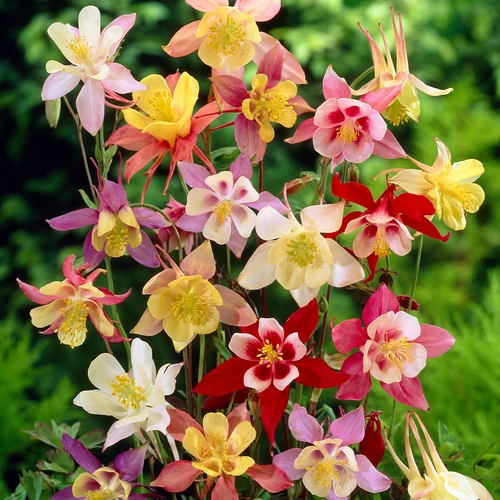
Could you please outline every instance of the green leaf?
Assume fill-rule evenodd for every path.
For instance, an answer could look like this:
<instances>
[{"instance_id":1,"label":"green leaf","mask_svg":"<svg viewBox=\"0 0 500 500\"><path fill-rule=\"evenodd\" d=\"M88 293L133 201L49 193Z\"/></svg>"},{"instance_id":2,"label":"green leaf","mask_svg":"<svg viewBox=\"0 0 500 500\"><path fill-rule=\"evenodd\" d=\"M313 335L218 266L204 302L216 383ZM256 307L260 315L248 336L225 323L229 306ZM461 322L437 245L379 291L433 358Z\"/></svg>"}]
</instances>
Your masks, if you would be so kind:
<instances>
[{"instance_id":1,"label":"green leaf","mask_svg":"<svg viewBox=\"0 0 500 500\"><path fill-rule=\"evenodd\" d=\"M231 352L229 350L226 346L221 340L216 337L213 337L213 339L215 346L223 358L226 360L230 359L232 356Z\"/></svg>"},{"instance_id":2,"label":"green leaf","mask_svg":"<svg viewBox=\"0 0 500 500\"><path fill-rule=\"evenodd\" d=\"M46 444L47 444L56 448L61 448L62 446L60 439L56 433L46 424L42 422L35 422L34 430L26 431L22 431L30 435L32 439L36 439L41 441Z\"/></svg>"},{"instance_id":3,"label":"green leaf","mask_svg":"<svg viewBox=\"0 0 500 500\"><path fill-rule=\"evenodd\" d=\"M101 429L97 430L93 430L86 433L79 437L79 441L86 447L90 449L97 447L104 442L106 438L106 434L104 430Z\"/></svg>"},{"instance_id":4,"label":"green leaf","mask_svg":"<svg viewBox=\"0 0 500 500\"><path fill-rule=\"evenodd\" d=\"M88 207L93 209L97 209L97 205L92 201L91 201L89 197L83 189L80 189L78 190L85 203Z\"/></svg>"},{"instance_id":5,"label":"green leaf","mask_svg":"<svg viewBox=\"0 0 500 500\"><path fill-rule=\"evenodd\" d=\"M230 165L240 154L240 150L236 147L224 147L211 152L211 159L212 163L217 170L223 169L228 169Z\"/></svg>"},{"instance_id":6,"label":"green leaf","mask_svg":"<svg viewBox=\"0 0 500 500\"><path fill-rule=\"evenodd\" d=\"M28 471L23 470L23 474L20 481L25 490L29 500L40 500L43 488L43 483L42 474L39 472Z\"/></svg>"}]
</instances>

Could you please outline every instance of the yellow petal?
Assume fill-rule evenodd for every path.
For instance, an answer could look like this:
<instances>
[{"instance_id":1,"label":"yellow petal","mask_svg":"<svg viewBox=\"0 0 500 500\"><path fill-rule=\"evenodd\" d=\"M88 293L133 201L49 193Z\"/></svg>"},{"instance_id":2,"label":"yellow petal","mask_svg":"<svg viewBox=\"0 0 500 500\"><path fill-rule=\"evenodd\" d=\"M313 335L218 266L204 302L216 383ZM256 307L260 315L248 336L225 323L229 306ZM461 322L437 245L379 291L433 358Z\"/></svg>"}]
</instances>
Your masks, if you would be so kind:
<instances>
[{"instance_id":1,"label":"yellow petal","mask_svg":"<svg viewBox=\"0 0 500 500\"><path fill-rule=\"evenodd\" d=\"M260 73L255 75L252 79L251 83L252 87L252 90L260 93L264 93L268 80L268 76Z\"/></svg>"},{"instance_id":2,"label":"yellow petal","mask_svg":"<svg viewBox=\"0 0 500 500\"><path fill-rule=\"evenodd\" d=\"M260 130L259 131L259 135L262 140L267 143L271 142L274 138L275 137L275 133L273 128L269 120L266 118L261 124Z\"/></svg>"},{"instance_id":3,"label":"yellow petal","mask_svg":"<svg viewBox=\"0 0 500 500\"><path fill-rule=\"evenodd\" d=\"M46 327L56 320L57 318L61 316L61 309L65 307L66 303L65 303L64 299L58 299L50 303L42 306L40 306L35 308L30 311L30 315L32 320L33 325L38 328Z\"/></svg>"},{"instance_id":4,"label":"yellow petal","mask_svg":"<svg viewBox=\"0 0 500 500\"><path fill-rule=\"evenodd\" d=\"M163 140L167 141L172 148L174 147L177 139L177 125L174 123L162 122L160 121L151 123L143 129L143 133L147 133L159 140Z\"/></svg>"},{"instance_id":5,"label":"yellow petal","mask_svg":"<svg viewBox=\"0 0 500 500\"><path fill-rule=\"evenodd\" d=\"M256 432L254 428L251 423L247 421L243 421L238 424L233 431L229 439L230 444L231 448L231 452L236 455L240 455L256 438Z\"/></svg>"},{"instance_id":6,"label":"yellow petal","mask_svg":"<svg viewBox=\"0 0 500 500\"><path fill-rule=\"evenodd\" d=\"M197 459L201 459L204 449L209 446L209 445L205 437L199 430L194 427L187 427L182 443L185 450Z\"/></svg>"},{"instance_id":7,"label":"yellow petal","mask_svg":"<svg viewBox=\"0 0 500 500\"><path fill-rule=\"evenodd\" d=\"M154 105L155 94L165 92L167 97L171 97L171 93L164 77L158 74L152 74L141 80L142 84L148 86L147 90L133 92L133 98L137 103L137 107L150 116L154 115L157 111Z\"/></svg>"},{"instance_id":8,"label":"yellow petal","mask_svg":"<svg viewBox=\"0 0 500 500\"><path fill-rule=\"evenodd\" d=\"M230 475L237 476L243 474L251 467L256 463L252 458L247 456L242 457L238 457L230 461L223 464L224 472Z\"/></svg>"},{"instance_id":9,"label":"yellow petal","mask_svg":"<svg viewBox=\"0 0 500 500\"><path fill-rule=\"evenodd\" d=\"M196 79L184 71L181 75L178 81L173 94L173 103L174 109L179 118L179 122L184 121L192 116L193 110L199 95L199 85Z\"/></svg>"},{"instance_id":10,"label":"yellow petal","mask_svg":"<svg viewBox=\"0 0 500 500\"><path fill-rule=\"evenodd\" d=\"M288 99L296 96L297 92L297 87L295 83L291 81L287 80L280 83L274 87L268 90L269 93L273 93L282 95Z\"/></svg>"},{"instance_id":11,"label":"yellow petal","mask_svg":"<svg viewBox=\"0 0 500 500\"><path fill-rule=\"evenodd\" d=\"M209 440L213 436L227 439L228 435L229 424L226 417L223 413L217 412L215 413L209 413L204 416L203 421L203 427L206 435Z\"/></svg>"},{"instance_id":12,"label":"yellow petal","mask_svg":"<svg viewBox=\"0 0 500 500\"><path fill-rule=\"evenodd\" d=\"M114 227L116 223L116 218L112 211L106 210L102 210L99 214L97 229L97 235L102 236L111 231Z\"/></svg>"},{"instance_id":13,"label":"yellow petal","mask_svg":"<svg viewBox=\"0 0 500 500\"><path fill-rule=\"evenodd\" d=\"M135 110L131 109L125 109L122 111L125 120L128 124L137 129L142 130L150 124L152 123L152 120L141 113Z\"/></svg>"},{"instance_id":14,"label":"yellow petal","mask_svg":"<svg viewBox=\"0 0 500 500\"><path fill-rule=\"evenodd\" d=\"M118 217L128 226L130 226L139 229L139 225L133 212L130 206L126 205L121 208L118 213Z\"/></svg>"},{"instance_id":15,"label":"yellow petal","mask_svg":"<svg viewBox=\"0 0 500 500\"><path fill-rule=\"evenodd\" d=\"M445 179L445 184L468 183L474 182L478 177L484 173L484 169L483 165L480 161L473 159L469 159L461 162L458 162L452 165L451 169Z\"/></svg>"}]
</instances>

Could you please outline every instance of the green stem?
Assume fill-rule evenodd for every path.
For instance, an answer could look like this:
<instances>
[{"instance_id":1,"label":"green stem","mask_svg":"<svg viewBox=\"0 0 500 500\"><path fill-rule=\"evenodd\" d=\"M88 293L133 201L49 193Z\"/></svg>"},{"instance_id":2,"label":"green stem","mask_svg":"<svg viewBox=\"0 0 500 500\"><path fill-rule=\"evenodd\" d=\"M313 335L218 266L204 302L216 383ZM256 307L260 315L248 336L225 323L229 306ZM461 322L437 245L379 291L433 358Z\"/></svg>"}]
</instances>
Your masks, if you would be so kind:
<instances>
[{"instance_id":1,"label":"green stem","mask_svg":"<svg viewBox=\"0 0 500 500\"><path fill-rule=\"evenodd\" d=\"M390 440L394 426L396 410L396 404L397 402L394 398L393 405L391 419L389 431L388 436L388 440Z\"/></svg>"},{"instance_id":2,"label":"green stem","mask_svg":"<svg viewBox=\"0 0 500 500\"><path fill-rule=\"evenodd\" d=\"M183 349L184 370L185 376L186 390L187 406L189 415L193 416L192 388L192 374L190 361L192 356L189 356L189 347L193 344L189 344L189 346Z\"/></svg>"},{"instance_id":3,"label":"green stem","mask_svg":"<svg viewBox=\"0 0 500 500\"><path fill-rule=\"evenodd\" d=\"M198 383L201 381L204 375L205 353L205 335L198 335L200 341L200 345L198 371ZM202 407L203 397L200 393L197 396L197 420L201 422L202 412Z\"/></svg>"},{"instance_id":4,"label":"green stem","mask_svg":"<svg viewBox=\"0 0 500 500\"><path fill-rule=\"evenodd\" d=\"M374 68L375 67L371 66L357 77L350 85L351 89L352 88L354 87L360 82L374 70Z\"/></svg>"},{"instance_id":5,"label":"green stem","mask_svg":"<svg viewBox=\"0 0 500 500\"><path fill-rule=\"evenodd\" d=\"M418 279L422 253L423 243L423 235L420 235L420 239L418 249L416 264L414 278L410 297L407 311L410 312L415 294Z\"/></svg>"},{"instance_id":6,"label":"green stem","mask_svg":"<svg viewBox=\"0 0 500 500\"><path fill-rule=\"evenodd\" d=\"M319 343L319 348L318 355L317 357L321 359L323 354L324 339L326 330L327 319L328 313L328 306L324 314L321 329ZM326 297L326 300L329 306L329 302L331 293L331 287L332 286L328 285Z\"/></svg>"},{"instance_id":7,"label":"green stem","mask_svg":"<svg viewBox=\"0 0 500 500\"><path fill-rule=\"evenodd\" d=\"M232 279L231 276L232 276L231 263L231 251L229 247L227 246L226 245L226 249L227 267L227 275L230 280Z\"/></svg>"},{"instance_id":8,"label":"green stem","mask_svg":"<svg viewBox=\"0 0 500 500\"><path fill-rule=\"evenodd\" d=\"M227 408L226 415L229 415L230 411L231 412L233 404L234 404L235 396L236 396L236 392L233 392L228 406Z\"/></svg>"}]
</instances>

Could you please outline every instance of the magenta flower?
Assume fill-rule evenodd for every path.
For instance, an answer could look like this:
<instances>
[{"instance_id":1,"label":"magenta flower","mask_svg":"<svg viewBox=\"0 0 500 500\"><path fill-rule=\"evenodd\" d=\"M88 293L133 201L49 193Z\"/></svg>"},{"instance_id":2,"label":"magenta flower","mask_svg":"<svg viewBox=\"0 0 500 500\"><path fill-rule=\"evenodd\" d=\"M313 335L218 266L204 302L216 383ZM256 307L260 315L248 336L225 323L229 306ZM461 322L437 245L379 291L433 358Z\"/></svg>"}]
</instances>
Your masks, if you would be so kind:
<instances>
[{"instance_id":1,"label":"magenta flower","mask_svg":"<svg viewBox=\"0 0 500 500\"><path fill-rule=\"evenodd\" d=\"M131 208L127 199L126 193L120 179L118 184L103 178L100 182L99 201L98 209L86 208L73 211L61 216L56 217L47 221L52 229L65 231L87 226L93 224L93 229L88 234L84 242L84 254L85 262L92 268L96 266L104 259L105 255L112 257L122 257L126 252L135 260L144 266L154 268L159 266L156 249L147 235L141 229L141 225L150 229L158 229L168 225L166 219L152 210L142 207Z\"/></svg>"},{"instance_id":2,"label":"magenta flower","mask_svg":"<svg viewBox=\"0 0 500 500\"><path fill-rule=\"evenodd\" d=\"M257 216L250 208L259 210L270 205L282 214L289 212L283 203L268 192L257 193L250 180L253 172L250 160L245 154L241 154L231 165L229 171L219 173L211 176L206 169L193 163L180 163L179 168L186 183L193 188L188 194L185 213L177 222L177 226L184 230L192 232L202 232L204 237L221 245L227 244L236 256L240 258L247 241L257 223Z\"/></svg>"},{"instance_id":3,"label":"magenta flower","mask_svg":"<svg viewBox=\"0 0 500 500\"><path fill-rule=\"evenodd\" d=\"M348 446L358 443L363 440L365 432L364 425L364 415L362 407L343 415L331 423L326 433L318 422L308 414L306 409L295 403L288 422L293 437L299 441L313 444L304 448L293 448L275 456L272 463L283 470L291 480L302 479L305 487L309 492L318 497L333 500L345 500L357 486L370 493L376 493L385 491L390 487L392 480L380 473L364 455L357 454Z\"/></svg>"},{"instance_id":4,"label":"magenta flower","mask_svg":"<svg viewBox=\"0 0 500 500\"><path fill-rule=\"evenodd\" d=\"M332 336L335 347L344 355L355 348L359 351L347 357L342 366L341 372L351 378L340 386L336 395L337 399L360 400L370 391L372 377L380 381L382 388L392 397L403 404L425 410L430 409L417 376L425 366L427 359L437 357L445 353L453 346L455 339L445 330L436 326L425 324L420 325L417 319L400 309L399 303L396 297L383 283L368 301L362 313L363 323L368 326L363 327L359 319L346 320L332 329Z\"/></svg>"},{"instance_id":5,"label":"magenta flower","mask_svg":"<svg viewBox=\"0 0 500 500\"><path fill-rule=\"evenodd\" d=\"M94 136L102 126L104 118L104 109L106 97L124 102L124 99L117 95L145 89L144 85L135 80L128 69L113 61L117 50L126 34L135 23L136 14L122 15L113 21L100 32L100 10L94 6L86 6L80 11L77 28L61 23L53 23L48 29L48 33L71 65L65 65L53 60L47 62L46 69L50 74L43 86L41 98L45 101L57 99L65 95L75 88L79 81L85 83L76 100L76 107L83 127Z\"/></svg>"},{"instance_id":6,"label":"magenta flower","mask_svg":"<svg viewBox=\"0 0 500 500\"><path fill-rule=\"evenodd\" d=\"M326 101L316 109L315 117L302 122L295 132L294 136L285 142L293 144L312 138L315 151L323 156L332 159L331 168L335 167L345 160L355 163L361 163L373 154L387 159L402 158L407 156L393 134L388 130L387 125L380 114L395 98L401 91L401 85L388 88L383 88L365 95L359 100L351 99L351 90L347 83L334 72L329 65L323 80L323 91Z\"/></svg>"}]
</instances>

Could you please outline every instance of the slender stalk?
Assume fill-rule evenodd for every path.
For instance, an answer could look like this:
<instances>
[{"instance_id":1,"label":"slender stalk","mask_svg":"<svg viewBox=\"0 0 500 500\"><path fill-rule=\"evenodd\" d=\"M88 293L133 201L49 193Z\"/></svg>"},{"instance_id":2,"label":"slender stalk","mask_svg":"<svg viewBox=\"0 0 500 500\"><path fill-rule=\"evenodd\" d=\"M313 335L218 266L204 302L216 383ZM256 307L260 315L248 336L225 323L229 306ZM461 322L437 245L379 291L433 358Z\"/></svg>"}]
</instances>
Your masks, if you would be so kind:
<instances>
[{"instance_id":1,"label":"slender stalk","mask_svg":"<svg viewBox=\"0 0 500 500\"><path fill-rule=\"evenodd\" d=\"M410 297L407 311L410 312L415 294L418 279L421 260L423 244L423 235L420 235L420 239L418 249L416 264L414 278Z\"/></svg>"},{"instance_id":2,"label":"slender stalk","mask_svg":"<svg viewBox=\"0 0 500 500\"><path fill-rule=\"evenodd\" d=\"M389 431L388 436L388 440L390 440L394 426L396 410L396 404L397 402L394 398L393 405L391 419Z\"/></svg>"},{"instance_id":3,"label":"slender stalk","mask_svg":"<svg viewBox=\"0 0 500 500\"><path fill-rule=\"evenodd\" d=\"M189 344L189 346L183 349L184 371L185 375L186 393L188 413L192 416L193 414L192 387L192 375L190 359L191 357L189 354L189 347L193 344Z\"/></svg>"},{"instance_id":4,"label":"slender stalk","mask_svg":"<svg viewBox=\"0 0 500 500\"><path fill-rule=\"evenodd\" d=\"M374 70L374 68L375 67L371 66L357 77L350 85L351 89L352 88L354 87L360 82Z\"/></svg>"},{"instance_id":5,"label":"slender stalk","mask_svg":"<svg viewBox=\"0 0 500 500\"><path fill-rule=\"evenodd\" d=\"M227 246L226 245L226 250L227 268L227 275L230 280L232 280L231 261L231 251L229 247Z\"/></svg>"},{"instance_id":6,"label":"slender stalk","mask_svg":"<svg viewBox=\"0 0 500 500\"><path fill-rule=\"evenodd\" d=\"M261 192L263 191L264 173L264 166L263 161L262 159L259 163L259 192Z\"/></svg>"},{"instance_id":7,"label":"slender stalk","mask_svg":"<svg viewBox=\"0 0 500 500\"><path fill-rule=\"evenodd\" d=\"M235 396L236 396L236 392L233 392L228 406L226 412L226 417L231 412L233 404L234 404Z\"/></svg>"},{"instance_id":8,"label":"slender stalk","mask_svg":"<svg viewBox=\"0 0 500 500\"><path fill-rule=\"evenodd\" d=\"M198 375L198 383L201 381L204 375L205 355L205 335L198 335L200 341L199 352ZM202 414L202 410L203 396L199 393L197 396L197 421L201 421Z\"/></svg>"},{"instance_id":9,"label":"slender stalk","mask_svg":"<svg viewBox=\"0 0 500 500\"><path fill-rule=\"evenodd\" d=\"M319 345L318 358L322 358L323 353L324 339L326 330L328 311L328 306L327 309L324 314L320 333ZM326 300L329 306L330 297L331 293L331 287L332 286L328 285L326 296Z\"/></svg>"}]
</instances>

